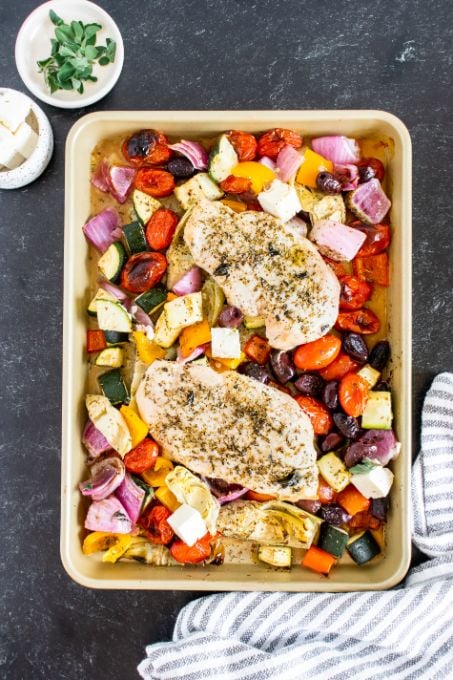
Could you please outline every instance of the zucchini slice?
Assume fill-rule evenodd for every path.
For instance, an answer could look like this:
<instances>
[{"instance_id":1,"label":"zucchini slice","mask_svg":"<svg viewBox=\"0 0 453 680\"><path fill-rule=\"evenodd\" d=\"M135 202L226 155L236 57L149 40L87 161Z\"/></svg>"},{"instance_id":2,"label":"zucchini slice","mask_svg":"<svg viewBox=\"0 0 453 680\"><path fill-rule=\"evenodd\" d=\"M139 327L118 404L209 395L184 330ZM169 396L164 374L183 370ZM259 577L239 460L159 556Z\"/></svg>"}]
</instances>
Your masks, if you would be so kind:
<instances>
[{"instance_id":1,"label":"zucchini slice","mask_svg":"<svg viewBox=\"0 0 453 680\"><path fill-rule=\"evenodd\" d=\"M348 486L351 476L343 462L335 453L329 452L320 458L317 462L320 474L329 485L338 493Z\"/></svg>"},{"instance_id":2,"label":"zucchini slice","mask_svg":"<svg viewBox=\"0 0 453 680\"><path fill-rule=\"evenodd\" d=\"M107 299L116 300L116 298L112 295L100 287L87 307L87 311L88 315L95 317L97 316L97 310L96 303L97 305L97 300L102 299Z\"/></svg>"},{"instance_id":3,"label":"zucchini slice","mask_svg":"<svg viewBox=\"0 0 453 680\"><path fill-rule=\"evenodd\" d=\"M118 368L122 366L124 353L122 348L118 347L109 347L101 351L96 358L95 363L98 366L104 366L114 368Z\"/></svg>"},{"instance_id":4,"label":"zucchini slice","mask_svg":"<svg viewBox=\"0 0 453 680\"><path fill-rule=\"evenodd\" d=\"M123 239L127 250L130 255L146 251L149 249L148 246L143 225L138 221L123 226Z\"/></svg>"},{"instance_id":5,"label":"zucchini slice","mask_svg":"<svg viewBox=\"0 0 453 680\"><path fill-rule=\"evenodd\" d=\"M127 343L129 339L129 335L128 332L121 332L104 330L104 335L108 346L115 346L121 344Z\"/></svg>"},{"instance_id":6,"label":"zucchini slice","mask_svg":"<svg viewBox=\"0 0 453 680\"><path fill-rule=\"evenodd\" d=\"M185 210L189 209L205 198L212 201L220 198L224 195L215 182L211 179L207 173L199 173L174 189L174 193L177 199Z\"/></svg>"},{"instance_id":7,"label":"zucchini slice","mask_svg":"<svg viewBox=\"0 0 453 680\"><path fill-rule=\"evenodd\" d=\"M318 547L338 558L342 557L343 554L349 539L349 534L344 530L324 522L321 526L320 530L320 534L318 542Z\"/></svg>"},{"instance_id":8,"label":"zucchini slice","mask_svg":"<svg viewBox=\"0 0 453 680\"><path fill-rule=\"evenodd\" d=\"M113 242L101 257L98 262L98 269L101 275L103 276L108 280L113 282L117 280L126 261L126 252L123 246L120 242Z\"/></svg>"},{"instance_id":9,"label":"zucchini slice","mask_svg":"<svg viewBox=\"0 0 453 680\"><path fill-rule=\"evenodd\" d=\"M368 395L368 399L363 412L361 426L365 429L377 429L390 430L392 427L393 414L392 407L391 393L386 391L370 391Z\"/></svg>"},{"instance_id":10,"label":"zucchini slice","mask_svg":"<svg viewBox=\"0 0 453 680\"><path fill-rule=\"evenodd\" d=\"M161 203L156 199L137 189L132 192L132 202L137 216L142 225L146 225L153 214L161 207Z\"/></svg>"},{"instance_id":11,"label":"zucchini slice","mask_svg":"<svg viewBox=\"0 0 453 680\"><path fill-rule=\"evenodd\" d=\"M347 546L347 551L355 562L360 565L367 563L381 552L380 548L370 531L365 531L349 539Z\"/></svg>"},{"instance_id":12,"label":"zucchini slice","mask_svg":"<svg viewBox=\"0 0 453 680\"><path fill-rule=\"evenodd\" d=\"M99 329L106 331L115 331L123 333L129 333L132 329L132 321L131 317L125 308L117 301L105 299L98 299L96 305Z\"/></svg>"},{"instance_id":13,"label":"zucchini slice","mask_svg":"<svg viewBox=\"0 0 453 680\"><path fill-rule=\"evenodd\" d=\"M257 317L245 316L243 321L244 325L247 329L257 329L265 326L265 318L263 317Z\"/></svg>"},{"instance_id":14,"label":"zucchini slice","mask_svg":"<svg viewBox=\"0 0 453 680\"><path fill-rule=\"evenodd\" d=\"M215 326L217 322L224 305L225 299L224 293L220 287L212 278L208 278L203 285L202 290L202 295L203 315L207 320L211 327Z\"/></svg>"},{"instance_id":15,"label":"zucchini slice","mask_svg":"<svg viewBox=\"0 0 453 680\"><path fill-rule=\"evenodd\" d=\"M116 368L99 376L98 377L98 381L104 396L108 398L112 405L116 405L130 402L129 401L129 395L124 381L118 368Z\"/></svg>"},{"instance_id":16,"label":"zucchini slice","mask_svg":"<svg viewBox=\"0 0 453 680\"><path fill-rule=\"evenodd\" d=\"M210 154L208 170L210 176L215 182L219 183L231 174L231 170L238 164L238 157L234 148L225 134L222 135Z\"/></svg>"},{"instance_id":17,"label":"zucchini slice","mask_svg":"<svg viewBox=\"0 0 453 680\"><path fill-rule=\"evenodd\" d=\"M260 545L258 549L258 558L260 561L275 567L286 568L291 568L292 552L290 547L278 546L272 546Z\"/></svg>"},{"instance_id":18,"label":"zucchini slice","mask_svg":"<svg viewBox=\"0 0 453 680\"><path fill-rule=\"evenodd\" d=\"M156 310L160 305L166 302L167 296L166 288L161 284L157 284L154 288L138 296L134 301L145 313L149 314Z\"/></svg>"}]
</instances>

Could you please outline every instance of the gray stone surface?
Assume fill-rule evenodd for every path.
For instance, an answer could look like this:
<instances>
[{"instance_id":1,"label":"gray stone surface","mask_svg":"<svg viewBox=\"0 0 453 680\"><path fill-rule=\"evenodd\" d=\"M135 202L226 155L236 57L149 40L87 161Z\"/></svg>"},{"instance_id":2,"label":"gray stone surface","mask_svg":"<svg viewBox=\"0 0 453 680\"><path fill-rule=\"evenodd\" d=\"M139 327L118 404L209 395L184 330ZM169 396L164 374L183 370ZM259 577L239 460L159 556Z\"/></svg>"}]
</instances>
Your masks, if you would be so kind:
<instances>
[{"instance_id":1,"label":"gray stone surface","mask_svg":"<svg viewBox=\"0 0 453 680\"><path fill-rule=\"evenodd\" d=\"M415 433L417 438L420 407L425 390L436 372L453 368L452 350L452 141L453 137L452 38L453 4L448 0L353 2L270 0L261 1L141 0L100 2L117 20L124 37L126 54L123 75L112 93L92 109L381 108L399 115L411 131L414 148L414 322L413 360ZM83 589L68 579L59 560L60 397L63 259L63 172L65 135L73 122L87 111L69 112L46 107L56 134L55 158L41 179L25 189L0 194L0 266L1 300L0 353L1 376L0 493L2 544L0 559L0 677L5 678L49 679L102 678L117 680L133 677L146 642L169 639L176 613L195 593L129 592L97 592ZM0 1L0 85L23 88L14 64L14 40L22 20L38 3L28 0Z\"/></svg>"}]
</instances>

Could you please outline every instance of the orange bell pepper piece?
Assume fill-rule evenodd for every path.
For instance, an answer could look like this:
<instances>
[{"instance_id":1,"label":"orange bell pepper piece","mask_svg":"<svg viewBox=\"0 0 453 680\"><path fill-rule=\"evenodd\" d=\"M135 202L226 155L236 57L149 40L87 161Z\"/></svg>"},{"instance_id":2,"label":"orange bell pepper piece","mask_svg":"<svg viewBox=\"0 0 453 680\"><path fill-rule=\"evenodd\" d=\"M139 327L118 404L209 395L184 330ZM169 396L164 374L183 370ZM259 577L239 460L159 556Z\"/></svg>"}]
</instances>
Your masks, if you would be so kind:
<instances>
[{"instance_id":1,"label":"orange bell pepper piece","mask_svg":"<svg viewBox=\"0 0 453 680\"><path fill-rule=\"evenodd\" d=\"M267 340L257 335L252 335L245 345L244 350L245 353L250 360L262 365L266 364L270 354L271 348Z\"/></svg>"},{"instance_id":2,"label":"orange bell pepper piece","mask_svg":"<svg viewBox=\"0 0 453 680\"><path fill-rule=\"evenodd\" d=\"M244 497L248 500L263 502L274 500L277 499L275 495L264 494L260 493L250 490L248 490Z\"/></svg>"},{"instance_id":3,"label":"orange bell pepper piece","mask_svg":"<svg viewBox=\"0 0 453 680\"><path fill-rule=\"evenodd\" d=\"M336 562L336 558L329 553L315 546L310 546L301 562L302 566L306 567L320 574L328 575L332 567Z\"/></svg>"},{"instance_id":4,"label":"orange bell pepper piece","mask_svg":"<svg viewBox=\"0 0 453 680\"><path fill-rule=\"evenodd\" d=\"M188 357L195 349L201 345L211 342L211 329L207 320L205 320L184 328L179 337L179 344L183 357Z\"/></svg>"},{"instance_id":5,"label":"orange bell pepper piece","mask_svg":"<svg viewBox=\"0 0 453 680\"><path fill-rule=\"evenodd\" d=\"M147 484L154 487L160 487L165 485L165 480L168 474L174 467L171 461L160 456L156 459L156 462L154 468L150 470L147 470L142 473L142 477Z\"/></svg>"},{"instance_id":6,"label":"orange bell pepper piece","mask_svg":"<svg viewBox=\"0 0 453 680\"><path fill-rule=\"evenodd\" d=\"M363 496L356 488L354 485L350 484L342 491L337 496L336 502L344 508L349 515L353 516L360 512L368 511L371 501Z\"/></svg>"},{"instance_id":7,"label":"orange bell pepper piece","mask_svg":"<svg viewBox=\"0 0 453 680\"><path fill-rule=\"evenodd\" d=\"M222 203L236 212L239 213L247 210L247 206L243 203L241 201L237 201L232 199L222 199L221 201Z\"/></svg>"},{"instance_id":8,"label":"orange bell pepper piece","mask_svg":"<svg viewBox=\"0 0 453 680\"><path fill-rule=\"evenodd\" d=\"M265 185L273 181L276 177L275 173L271 169L256 161L246 161L236 165L232 170L230 174L236 177L241 177L249 179L251 182L251 189L253 193L258 194L262 191Z\"/></svg>"},{"instance_id":9,"label":"orange bell pepper piece","mask_svg":"<svg viewBox=\"0 0 453 680\"><path fill-rule=\"evenodd\" d=\"M146 334L142 331L134 331L133 336L136 344L137 352L141 361L147 364L152 364L155 360L165 358L166 350L162 348L148 338Z\"/></svg>"},{"instance_id":10,"label":"orange bell pepper piece","mask_svg":"<svg viewBox=\"0 0 453 680\"><path fill-rule=\"evenodd\" d=\"M175 512L180 505L176 497L170 490L167 486L161 486L156 490L155 495L159 502L172 512Z\"/></svg>"},{"instance_id":11,"label":"orange bell pepper piece","mask_svg":"<svg viewBox=\"0 0 453 680\"><path fill-rule=\"evenodd\" d=\"M308 148L304 151L302 163L296 175L296 181L299 183L313 188L317 188L316 178L321 171L333 172L333 162L323 157L312 150Z\"/></svg>"},{"instance_id":12,"label":"orange bell pepper piece","mask_svg":"<svg viewBox=\"0 0 453 680\"><path fill-rule=\"evenodd\" d=\"M361 257L356 257L353 261L353 269L355 274L369 283L374 283L388 288L390 282L389 271L389 265L388 256L385 252L380 254Z\"/></svg>"}]
</instances>

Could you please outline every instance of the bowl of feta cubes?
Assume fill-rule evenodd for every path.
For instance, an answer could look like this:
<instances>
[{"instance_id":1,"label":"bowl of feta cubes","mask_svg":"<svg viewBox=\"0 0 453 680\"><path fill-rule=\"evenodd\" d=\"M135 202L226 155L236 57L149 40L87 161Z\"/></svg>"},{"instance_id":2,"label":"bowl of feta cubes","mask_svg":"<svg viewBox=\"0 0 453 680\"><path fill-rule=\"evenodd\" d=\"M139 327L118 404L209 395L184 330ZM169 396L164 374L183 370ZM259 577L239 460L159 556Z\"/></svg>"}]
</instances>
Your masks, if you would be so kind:
<instances>
[{"instance_id":1,"label":"bowl of feta cubes","mask_svg":"<svg viewBox=\"0 0 453 680\"><path fill-rule=\"evenodd\" d=\"M53 152L53 134L51 126L47 117L39 106L32 99L20 92L7 88L0 88L0 189L14 189L22 187L36 180L47 167Z\"/></svg>"}]
</instances>

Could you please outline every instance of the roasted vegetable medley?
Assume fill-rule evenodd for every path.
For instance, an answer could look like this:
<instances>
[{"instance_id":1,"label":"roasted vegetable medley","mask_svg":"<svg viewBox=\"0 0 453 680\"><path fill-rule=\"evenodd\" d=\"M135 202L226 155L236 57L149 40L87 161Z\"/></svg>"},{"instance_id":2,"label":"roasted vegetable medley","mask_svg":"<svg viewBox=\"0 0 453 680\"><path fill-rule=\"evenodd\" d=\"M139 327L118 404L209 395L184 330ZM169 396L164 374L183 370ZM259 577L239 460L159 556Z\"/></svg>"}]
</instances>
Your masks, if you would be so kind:
<instances>
[{"instance_id":1,"label":"roasted vegetable medley","mask_svg":"<svg viewBox=\"0 0 453 680\"><path fill-rule=\"evenodd\" d=\"M92 383L86 398L87 420L82 439L87 455L88 477L79 487L90 502L85 522L84 554L102 553L102 561L137 560L154 565L221 564L232 543L245 540L259 562L278 568L307 568L325 576L341 558L363 565L382 553L390 492L394 476L388 464L401 452L394 430L389 372L390 346L386 338L386 290L389 285L390 201L385 192L386 144L334 135L308 139L299 131L277 128L256 134L232 129L211 140L169 139L164 132L146 128L98 147L92 157L92 204L97 208L83 227L97 265L97 283L87 307L87 349ZM197 414L197 437L183 428ZM244 436L249 427L254 431L252 441Z\"/></svg>"}]
</instances>

